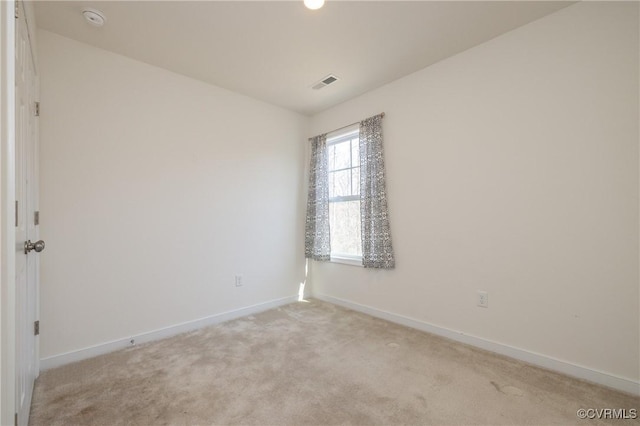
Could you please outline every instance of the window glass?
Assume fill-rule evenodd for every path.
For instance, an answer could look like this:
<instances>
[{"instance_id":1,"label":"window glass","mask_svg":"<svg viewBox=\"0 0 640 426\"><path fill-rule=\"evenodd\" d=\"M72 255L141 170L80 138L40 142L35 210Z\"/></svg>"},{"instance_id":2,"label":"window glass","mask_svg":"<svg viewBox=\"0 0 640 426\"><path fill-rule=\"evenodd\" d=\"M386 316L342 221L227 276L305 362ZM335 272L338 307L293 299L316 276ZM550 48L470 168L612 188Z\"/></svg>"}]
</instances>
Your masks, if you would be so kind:
<instances>
[{"instance_id":1,"label":"window glass","mask_svg":"<svg viewBox=\"0 0 640 426\"><path fill-rule=\"evenodd\" d=\"M360 215L360 200L356 201L346 201L330 203L330 232L332 256L362 256L361 242Z\"/></svg>"},{"instance_id":2,"label":"window glass","mask_svg":"<svg viewBox=\"0 0 640 426\"><path fill-rule=\"evenodd\" d=\"M331 253L332 257L345 258L355 258L362 257L360 213L360 168L358 131L351 130L342 134L334 134L328 138L329 193Z\"/></svg>"}]
</instances>

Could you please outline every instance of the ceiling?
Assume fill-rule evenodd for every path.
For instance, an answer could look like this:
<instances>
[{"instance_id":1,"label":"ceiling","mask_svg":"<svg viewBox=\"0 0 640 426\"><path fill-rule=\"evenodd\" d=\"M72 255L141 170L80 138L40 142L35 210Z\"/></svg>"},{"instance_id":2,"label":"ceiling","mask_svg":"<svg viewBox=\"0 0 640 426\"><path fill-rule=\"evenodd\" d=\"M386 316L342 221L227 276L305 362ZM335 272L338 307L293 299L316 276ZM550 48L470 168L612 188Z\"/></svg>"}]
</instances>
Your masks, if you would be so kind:
<instances>
[{"instance_id":1,"label":"ceiling","mask_svg":"<svg viewBox=\"0 0 640 426\"><path fill-rule=\"evenodd\" d=\"M328 1L322 9L315 11L307 10L300 1L35 1L37 27L298 112L311 115L409 74L567 6L573 2L547 1ZM83 7L97 8L106 14L107 22L102 28L92 27L81 17ZM329 74L335 74L340 80L322 89L314 90L310 87Z\"/></svg>"}]
</instances>

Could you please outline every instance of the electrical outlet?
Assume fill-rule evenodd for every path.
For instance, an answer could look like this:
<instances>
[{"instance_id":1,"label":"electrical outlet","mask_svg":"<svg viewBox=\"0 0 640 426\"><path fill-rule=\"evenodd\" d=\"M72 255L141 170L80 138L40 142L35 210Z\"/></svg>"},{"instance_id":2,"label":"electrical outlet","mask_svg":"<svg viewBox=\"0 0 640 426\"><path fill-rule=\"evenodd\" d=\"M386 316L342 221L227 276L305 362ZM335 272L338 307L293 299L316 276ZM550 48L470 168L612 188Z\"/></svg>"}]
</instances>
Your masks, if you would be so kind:
<instances>
[{"instance_id":1,"label":"electrical outlet","mask_svg":"<svg viewBox=\"0 0 640 426\"><path fill-rule=\"evenodd\" d=\"M478 291L477 294L477 306L481 307L488 308L488 293L485 291Z\"/></svg>"},{"instance_id":2,"label":"electrical outlet","mask_svg":"<svg viewBox=\"0 0 640 426\"><path fill-rule=\"evenodd\" d=\"M243 286L243 276L241 275L235 275L235 285L236 287L240 287Z\"/></svg>"}]
</instances>

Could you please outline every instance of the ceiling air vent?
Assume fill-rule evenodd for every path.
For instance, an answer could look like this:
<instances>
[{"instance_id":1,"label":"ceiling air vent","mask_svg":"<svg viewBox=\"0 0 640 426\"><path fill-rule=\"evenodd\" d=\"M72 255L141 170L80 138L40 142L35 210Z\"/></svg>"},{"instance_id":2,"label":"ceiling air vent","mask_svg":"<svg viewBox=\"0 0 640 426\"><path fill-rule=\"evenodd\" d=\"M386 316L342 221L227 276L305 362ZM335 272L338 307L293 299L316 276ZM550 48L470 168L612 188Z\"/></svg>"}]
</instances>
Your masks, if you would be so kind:
<instances>
[{"instance_id":1,"label":"ceiling air vent","mask_svg":"<svg viewBox=\"0 0 640 426\"><path fill-rule=\"evenodd\" d=\"M337 81L339 79L334 75L330 74L312 86L312 89L317 90L318 90Z\"/></svg>"}]
</instances>

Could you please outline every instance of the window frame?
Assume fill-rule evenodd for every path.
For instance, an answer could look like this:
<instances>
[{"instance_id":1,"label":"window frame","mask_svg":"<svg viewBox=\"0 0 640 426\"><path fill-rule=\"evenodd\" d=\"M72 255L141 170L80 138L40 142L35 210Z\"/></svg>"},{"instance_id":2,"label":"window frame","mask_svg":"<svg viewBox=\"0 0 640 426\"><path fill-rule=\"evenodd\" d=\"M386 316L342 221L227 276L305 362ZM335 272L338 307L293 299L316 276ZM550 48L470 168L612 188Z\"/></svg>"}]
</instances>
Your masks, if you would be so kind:
<instances>
[{"instance_id":1,"label":"window frame","mask_svg":"<svg viewBox=\"0 0 640 426\"><path fill-rule=\"evenodd\" d=\"M331 146L350 141L354 139L359 140L359 125L357 124L327 134L326 146L327 151ZM330 256L330 262L362 267L362 254L358 255L354 255L345 253L334 253L332 249ZM357 195L339 196L329 197L329 203L335 203L351 201L361 201L360 189ZM340 169L328 170L328 174L348 170L352 170L360 167L359 163L355 168L353 164L353 151L350 145L350 167L344 167ZM351 188L351 192L353 192L353 176L351 176L350 182Z\"/></svg>"}]
</instances>

